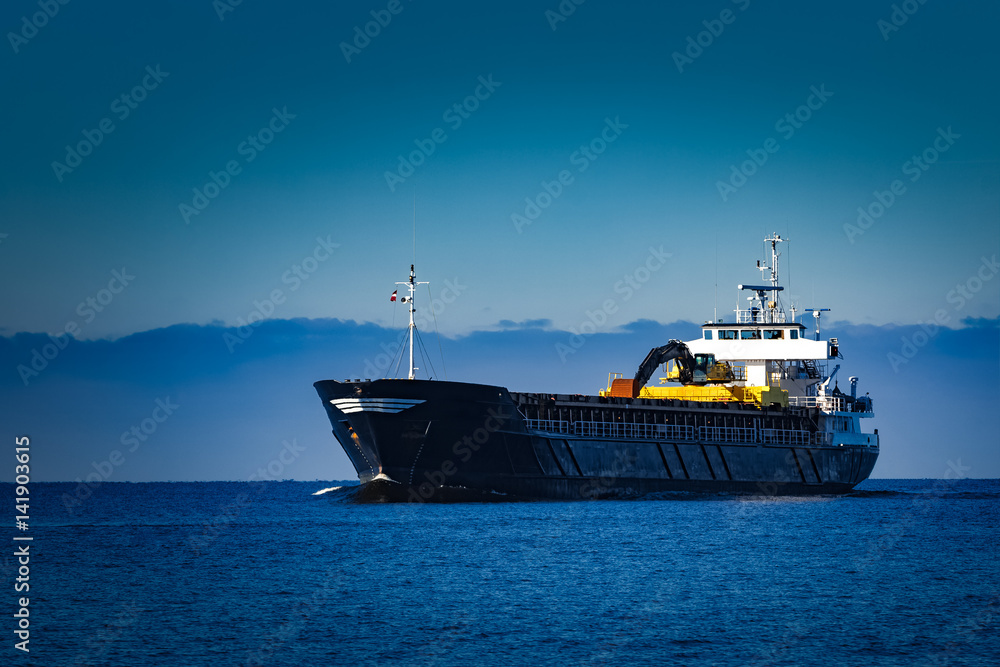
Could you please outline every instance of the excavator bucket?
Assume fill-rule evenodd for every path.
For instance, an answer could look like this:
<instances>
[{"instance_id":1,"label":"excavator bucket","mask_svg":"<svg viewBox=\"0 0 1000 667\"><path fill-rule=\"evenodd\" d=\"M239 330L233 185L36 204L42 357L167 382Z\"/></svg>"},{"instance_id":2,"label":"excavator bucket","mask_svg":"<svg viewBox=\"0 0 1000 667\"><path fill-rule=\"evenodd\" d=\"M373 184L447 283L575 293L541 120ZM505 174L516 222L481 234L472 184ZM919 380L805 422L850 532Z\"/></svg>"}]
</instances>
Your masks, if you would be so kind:
<instances>
[{"instance_id":1,"label":"excavator bucket","mask_svg":"<svg viewBox=\"0 0 1000 667\"><path fill-rule=\"evenodd\" d=\"M634 398L638 396L638 389L637 384L634 378L619 378L613 380L610 389L610 396L617 397Z\"/></svg>"}]
</instances>

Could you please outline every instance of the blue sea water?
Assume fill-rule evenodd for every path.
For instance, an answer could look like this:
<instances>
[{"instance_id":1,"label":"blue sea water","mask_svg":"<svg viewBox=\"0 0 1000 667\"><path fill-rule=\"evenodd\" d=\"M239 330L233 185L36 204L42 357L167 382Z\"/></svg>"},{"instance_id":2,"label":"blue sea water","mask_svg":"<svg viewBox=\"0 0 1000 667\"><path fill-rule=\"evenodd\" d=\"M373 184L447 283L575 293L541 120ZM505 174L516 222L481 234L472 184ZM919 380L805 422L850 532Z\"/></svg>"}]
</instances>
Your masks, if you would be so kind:
<instances>
[{"instance_id":1,"label":"blue sea water","mask_svg":"<svg viewBox=\"0 0 1000 667\"><path fill-rule=\"evenodd\" d=\"M785 498L680 497L626 501L435 504L359 504L348 487L326 490L337 483L108 483L76 506L64 503L76 484L32 484L29 655L15 649L14 620L7 613L3 664L68 665L604 665L997 665L1000 657L1000 480L870 480L846 497ZM6 547L1 563L9 611L16 605L14 546ZM13 505L13 486L4 484L3 503Z\"/></svg>"}]
</instances>

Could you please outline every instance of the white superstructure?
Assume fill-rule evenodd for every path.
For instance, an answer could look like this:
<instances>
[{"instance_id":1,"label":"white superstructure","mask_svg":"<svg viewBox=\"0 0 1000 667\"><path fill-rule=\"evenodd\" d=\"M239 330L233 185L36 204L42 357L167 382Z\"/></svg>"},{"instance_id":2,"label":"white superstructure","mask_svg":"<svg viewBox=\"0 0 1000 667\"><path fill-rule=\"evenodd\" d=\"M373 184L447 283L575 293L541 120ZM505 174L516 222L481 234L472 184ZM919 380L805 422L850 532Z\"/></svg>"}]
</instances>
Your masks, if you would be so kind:
<instances>
[{"instance_id":1,"label":"white superstructure","mask_svg":"<svg viewBox=\"0 0 1000 667\"><path fill-rule=\"evenodd\" d=\"M764 239L771 249L770 266L758 263L764 285L738 285L740 295L748 294L745 308L738 301L733 321L706 322L702 327L702 338L685 342L695 359L694 382L697 386L644 388L642 396L717 401L756 401L764 405L774 402L793 408L815 409L817 415L818 427L829 434L832 444L865 444L878 447L878 435L861 432L860 419L873 416L871 398L857 395L857 377L849 377L850 393L841 392L837 383L840 354L837 338L820 339L820 315L829 309L808 309L815 321L814 338L810 338L808 327L795 321L795 306L790 307L791 317L787 316L780 297L784 288L778 284L779 244L787 241L776 234ZM660 382L677 381L678 369L668 367L668 374Z\"/></svg>"}]
</instances>

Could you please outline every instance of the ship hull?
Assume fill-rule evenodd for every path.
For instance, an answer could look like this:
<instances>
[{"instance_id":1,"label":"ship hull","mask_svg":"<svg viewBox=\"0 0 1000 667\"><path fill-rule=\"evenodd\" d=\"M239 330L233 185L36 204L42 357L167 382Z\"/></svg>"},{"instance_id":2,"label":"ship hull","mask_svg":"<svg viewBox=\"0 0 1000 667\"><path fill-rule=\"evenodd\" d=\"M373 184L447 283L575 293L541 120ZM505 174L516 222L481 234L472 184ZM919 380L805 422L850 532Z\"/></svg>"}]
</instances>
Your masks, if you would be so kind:
<instances>
[{"instance_id":1,"label":"ship hull","mask_svg":"<svg viewBox=\"0 0 1000 667\"><path fill-rule=\"evenodd\" d=\"M463 490L474 500L487 496L516 499L547 499L570 500L631 497L678 493L712 493L766 495L813 495L846 493L870 475L878 455L877 434L863 443L813 443L804 427L810 423L810 414L680 402L510 393L504 387L440 381L379 380L372 382L339 382L326 380L314 384L337 436L363 484L380 491L367 494L370 499L413 501L443 501L463 498ZM767 430L774 442L760 436L759 424L790 426L786 431ZM738 427L684 426L680 422L696 424L743 424ZM540 417L565 416L569 419L529 419L525 415ZM622 423L640 417L650 423Z\"/></svg>"}]
</instances>

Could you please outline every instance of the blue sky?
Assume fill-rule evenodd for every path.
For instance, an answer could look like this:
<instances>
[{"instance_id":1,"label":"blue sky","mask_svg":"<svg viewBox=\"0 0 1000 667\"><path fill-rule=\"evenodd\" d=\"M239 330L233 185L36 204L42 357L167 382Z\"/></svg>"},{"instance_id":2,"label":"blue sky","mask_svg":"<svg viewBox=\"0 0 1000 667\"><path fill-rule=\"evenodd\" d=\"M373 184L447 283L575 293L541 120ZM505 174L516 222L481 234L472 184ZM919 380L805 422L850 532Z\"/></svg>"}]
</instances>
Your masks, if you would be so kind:
<instances>
[{"instance_id":1,"label":"blue sky","mask_svg":"<svg viewBox=\"0 0 1000 667\"><path fill-rule=\"evenodd\" d=\"M0 10L6 53L1 71L0 272L4 282L0 335L5 337L5 403L16 431L43 433L55 427L50 399L70 393L87 410L84 421L60 429L93 461L113 448L116 433L164 393L209 386L223 394L281 361L218 345L216 362L178 363L169 381L147 379L144 365L176 353L181 331L224 332L247 318L368 322L379 334L328 354L316 348L298 381L307 383L300 413L244 415L234 440L207 414L184 437L205 431L219 466L201 465L171 478L246 478L233 452L251 440L255 458L321 411L309 395L311 380L359 374L402 313L387 298L412 261L414 216L418 278L429 281L447 351L470 362L456 367L481 382L498 349L518 350L526 359L552 355L549 337L563 336L611 298L617 306L600 327L601 335L633 337L637 320L666 324L710 319L733 308L736 284L755 280L762 238L772 231L790 239L781 261L790 300L801 308L831 307L831 320L867 329L879 347L872 369L843 369L872 381L888 372L891 393L920 387L923 396L941 382L921 359L937 359L929 345L903 373L884 360L902 336L937 318L982 351L975 374L996 385L996 317L1000 311L1000 281L993 266L1000 250L1000 140L994 119L998 96L994 3L903 3L912 13L894 15L893 3L584 3L563 19L556 1L481 6L472 3L243 3L219 13L223 4L203 2L62 4L51 18L35 2L9 2ZM570 374L527 366L511 387L593 392L610 365L592 357L589 368ZM55 334L69 327L78 342L25 388L15 368L40 340L23 334ZM76 356L117 349L144 332L156 342L121 375L102 377L100 366L69 363ZM949 452L938 449L922 466L887 464L882 476L941 476ZM303 477L347 477L346 458L332 447ZM628 298L615 288L654 255L670 255ZM316 341L295 326L273 340L288 355ZM165 469L137 456L121 474L147 480ZM530 321L543 325L533 338L511 324ZM72 469L55 466L49 479L73 479ZM996 453L978 468L1000 476ZM635 339L637 361L654 340ZM531 355L511 342L543 348Z\"/></svg>"}]
</instances>

